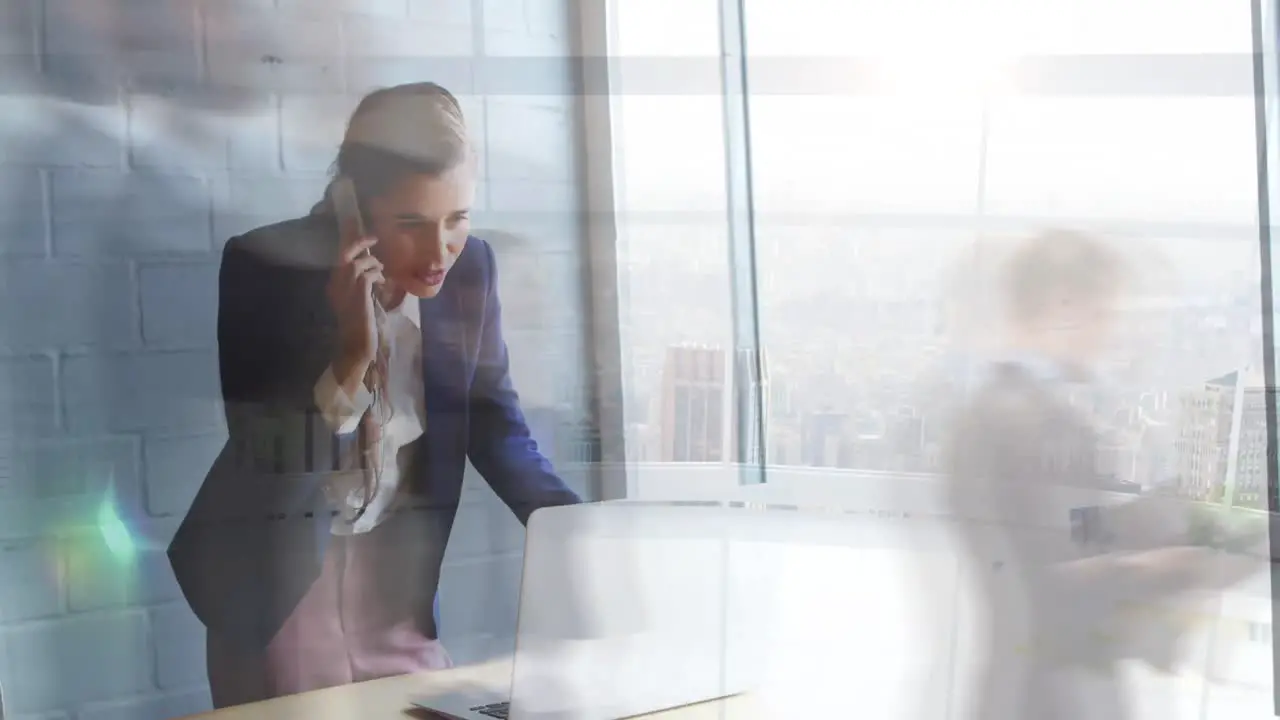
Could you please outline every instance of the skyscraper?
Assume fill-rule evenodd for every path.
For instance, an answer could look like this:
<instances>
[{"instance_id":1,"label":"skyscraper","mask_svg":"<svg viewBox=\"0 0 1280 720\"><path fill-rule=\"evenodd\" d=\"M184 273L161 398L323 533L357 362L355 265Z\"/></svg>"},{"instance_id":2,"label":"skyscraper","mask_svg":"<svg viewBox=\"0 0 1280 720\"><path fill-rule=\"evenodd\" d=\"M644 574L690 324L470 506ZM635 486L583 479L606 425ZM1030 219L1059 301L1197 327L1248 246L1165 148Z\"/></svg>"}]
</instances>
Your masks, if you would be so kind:
<instances>
[{"instance_id":1,"label":"skyscraper","mask_svg":"<svg viewBox=\"0 0 1280 720\"><path fill-rule=\"evenodd\" d=\"M726 400L725 353L717 348L694 346L678 346L668 348L663 370L661 404L661 460L669 462L720 462L726 458L724 421Z\"/></svg>"},{"instance_id":2,"label":"skyscraper","mask_svg":"<svg viewBox=\"0 0 1280 720\"><path fill-rule=\"evenodd\" d=\"M663 371L661 410L661 460L669 462L721 462L726 461L759 464L765 463L768 429L769 385L762 355L758 366L750 349L740 348L730 356L720 348L700 346L675 346L668 349Z\"/></svg>"},{"instance_id":3,"label":"skyscraper","mask_svg":"<svg viewBox=\"0 0 1280 720\"><path fill-rule=\"evenodd\" d=\"M1235 402L1240 373L1233 372L1209 381L1202 388L1184 393L1180 399L1181 414L1178 421L1177 464L1180 493L1191 498L1217 500L1225 490ZM1237 455L1234 504L1242 506L1266 508L1266 461L1267 439L1263 382L1260 374L1245 373L1245 385L1239 395L1243 398Z\"/></svg>"}]
</instances>

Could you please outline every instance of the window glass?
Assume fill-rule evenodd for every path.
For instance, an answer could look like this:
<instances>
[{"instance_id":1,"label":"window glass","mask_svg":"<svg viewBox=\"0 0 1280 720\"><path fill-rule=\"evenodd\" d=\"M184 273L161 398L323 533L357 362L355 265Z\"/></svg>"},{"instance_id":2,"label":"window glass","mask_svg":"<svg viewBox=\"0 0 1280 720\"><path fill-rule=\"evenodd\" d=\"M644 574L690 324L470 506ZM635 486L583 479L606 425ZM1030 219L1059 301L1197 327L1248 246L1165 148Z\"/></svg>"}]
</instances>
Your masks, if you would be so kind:
<instances>
[{"instance_id":1,"label":"window glass","mask_svg":"<svg viewBox=\"0 0 1280 720\"><path fill-rule=\"evenodd\" d=\"M623 0L617 5L616 27L622 85L615 101L618 166L616 178L621 264L620 273L622 329L628 460L648 463L719 460L728 455L724 402L710 394L726 375L724 368L707 375L733 341L725 179L724 109L718 81L719 13L718 2ZM645 463L634 467L630 479L633 492L645 492ZM712 82L690 82L690 73L710 72Z\"/></svg>"}]
</instances>

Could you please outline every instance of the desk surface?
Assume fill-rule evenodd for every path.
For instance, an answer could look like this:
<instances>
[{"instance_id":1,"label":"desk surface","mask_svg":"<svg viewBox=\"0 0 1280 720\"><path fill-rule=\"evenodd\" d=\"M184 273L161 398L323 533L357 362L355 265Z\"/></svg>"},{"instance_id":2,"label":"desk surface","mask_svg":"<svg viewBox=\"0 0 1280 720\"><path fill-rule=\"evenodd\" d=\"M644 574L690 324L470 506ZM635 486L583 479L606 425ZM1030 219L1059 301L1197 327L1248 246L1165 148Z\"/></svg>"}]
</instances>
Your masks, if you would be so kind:
<instances>
[{"instance_id":1,"label":"desk surface","mask_svg":"<svg viewBox=\"0 0 1280 720\"><path fill-rule=\"evenodd\" d=\"M188 719L225 720L349 720L356 718L363 720L425 718L427 714L413 711L409 698L435 693L443 694L477 684L499 687L511 681L510 661L439 671L427 672L342 686L209 712ZM771 720L774 716L764 711L764 705L745 695L644 716L655 720Z\"/></svg>"}]
</instances>

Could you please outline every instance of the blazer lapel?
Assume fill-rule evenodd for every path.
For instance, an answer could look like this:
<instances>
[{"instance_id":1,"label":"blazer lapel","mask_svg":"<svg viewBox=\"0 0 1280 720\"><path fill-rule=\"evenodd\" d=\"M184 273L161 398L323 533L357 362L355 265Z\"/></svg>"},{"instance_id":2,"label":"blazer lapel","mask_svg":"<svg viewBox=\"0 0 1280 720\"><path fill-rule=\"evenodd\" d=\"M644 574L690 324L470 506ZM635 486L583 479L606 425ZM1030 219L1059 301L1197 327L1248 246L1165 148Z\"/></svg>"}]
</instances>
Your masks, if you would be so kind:
<instances>
[{"instance_id":1,"label":"blazer lapel","mask_svg":"<svg viewBox=\"0 0 1280 720\"><path fill-rule=\"evenodd\" d=\"M445 291L435 298L420 300L420 330L422 334L422 373L424 389L426 461L421 479L430 496L437 501L456 502L460 497L467 436L469 382L466 370L466 333L458 294Z\"/></svg>"}]
</instances>

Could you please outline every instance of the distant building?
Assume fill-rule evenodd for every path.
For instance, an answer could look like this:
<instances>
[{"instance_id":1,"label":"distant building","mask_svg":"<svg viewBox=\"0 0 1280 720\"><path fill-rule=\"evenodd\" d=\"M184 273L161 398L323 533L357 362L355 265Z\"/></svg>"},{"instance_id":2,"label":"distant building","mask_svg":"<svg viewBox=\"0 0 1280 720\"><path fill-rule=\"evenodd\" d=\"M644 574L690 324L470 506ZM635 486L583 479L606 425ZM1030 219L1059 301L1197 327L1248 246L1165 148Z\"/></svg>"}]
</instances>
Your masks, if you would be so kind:
<instances>
[{"instance_id":1,"label":"distant building","mask_svg":"<svg viewBox=\"0 0 1280 720\"><path fill-rule=\"evenodd\" d=\"M663 370L661 400L661 460L669 462L719 462L725 460L726 361L723 349L708 347L681 346L668 348Z\"/></svg>"},{"instance_id":2,"label":"distant building","mask_svg":"<svg viewBox=\"0 0 1280 720\"><path fill-rule=\"evenodd\" d=\"M765 464L768 445L770 394L766 361L762 352L758 366L753 351L741 347L730 356L721 348L697 346L677 346L668 348L662 376L660 459L669 462L733 462Z\"/></svg>"},{"instance_id":3,"label":"distant building","mask_svg":"<svg viewBox=\"0 0 1280 720\"><path fill-rule=\"evenodd\" d=\"M1239 373L1233 372L1209 381L1201 388L1183 393L1179 399L1178 435L1176 440L1178 493L1186 497L1205 500L1219 500L1225 491L1235 398ZM1266 464L1267 436L1264 384L1260 373L1245 374L1239 446L1237 458L1234 501L1236 505L1266 508L1267 469Z\"/></svg>"},{"instance_id":4,"label":"distant building","mask_svg":"<svg viewBox=\"0 0 1280 720\"><path fill-rule=\"evenodd\" d=\"M810 467L839 467L841 463L841 453L849 417L846 413L827 410L805 414L801 434L801 464Z\"/></svg>"},{"instance_id":5,"label":"distant building","mask_svg":"<svg viewBox=\"0 0 1280 720\"><path fill-rule=\"evenodd\" d=\"M659 449L660 439L655 427L644 423L632 423L627 426L626 433L626 449L628 462L655 462L661 459Z\"/></svg>"}]
</instances>

